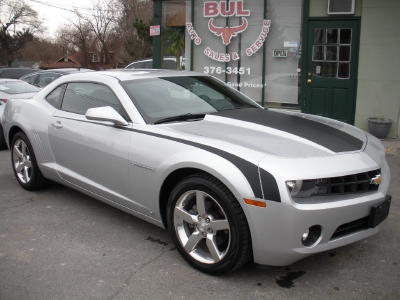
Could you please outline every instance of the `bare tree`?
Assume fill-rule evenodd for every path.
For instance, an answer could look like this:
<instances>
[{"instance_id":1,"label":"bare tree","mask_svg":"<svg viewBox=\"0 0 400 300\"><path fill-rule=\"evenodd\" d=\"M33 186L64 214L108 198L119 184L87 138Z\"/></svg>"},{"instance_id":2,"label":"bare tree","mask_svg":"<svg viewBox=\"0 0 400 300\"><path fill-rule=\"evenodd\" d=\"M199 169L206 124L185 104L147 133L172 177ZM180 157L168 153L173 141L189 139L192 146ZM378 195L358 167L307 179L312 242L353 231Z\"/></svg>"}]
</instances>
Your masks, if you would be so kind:
<instances>
[{"instance_id":1,"label":"bare tree","mask_svg":"<svg viewBox=\"0 0 400 300\"><path fill-rule=\"evenodd\" d=\"M44 63L52 63L64 55L66 49L60 44L43 38L39 38L35 37L33 40L25 44L24 46L18 53L15 57L16 59L23 60L40 61Z\"/></svg>"},{"instance_id":2,"label":"bare tree","mask_svg":"<svg viewBox=\"0 0 400 300\"><path fill-rule=\"evenodd\" d=\"M42 23L38 18L37 12L30 7L24 0L2 0L0 3L0 39L1 63L3 64L10 65L18 51L27 43L33 40L34 34L42 31Z\"/></svg>"},{"instance_id":3,"label":"bare tree","mask_svg":"<svg viewBox=\"0 0 400 300\"><path fill-rule=\"evenodd\" d=\"M87 66L90 60L89 52L98 52L98 42L95 35L92 30L90 24L82 17L82 13L75 8L73 17L67 19L70 25L59 28L57 35L57 41L62 45L69 51L78 51L82 52L84 59L83 65Z\"/></svg>"},{"instance_id":4,"label":"bare tree","mask_svg":"<svg viewBox=\"0 0 400 300\"><path fill-rule=\"evenodd\" d=\"M116 40L118 36L118 31L119 7L118 3L114 0L98 0L92 3L94 8L88 8L84 10L86 11L78 16L87 24L98 40L101 45L102 51L108 61L116 66L116 60L112 61L110 54L111 49L115 52L118 45L118 43L111 43Z\"/></svg>"},{"instance_id":5,"label":"bare tree","mask_svg":"<svg viewBox=\"0 0 400 300\"><path fill-rule=\"evenodd\" d=\"M152 49L151 37L149 35L149 27L152 23L153 5L153 0L118 0L122 7L119 25L122 30L122 37L124 48L123 59L124 57L125 62L130 62L135 59L140 59L151 55Z\"/></svg>"}]
</instances>

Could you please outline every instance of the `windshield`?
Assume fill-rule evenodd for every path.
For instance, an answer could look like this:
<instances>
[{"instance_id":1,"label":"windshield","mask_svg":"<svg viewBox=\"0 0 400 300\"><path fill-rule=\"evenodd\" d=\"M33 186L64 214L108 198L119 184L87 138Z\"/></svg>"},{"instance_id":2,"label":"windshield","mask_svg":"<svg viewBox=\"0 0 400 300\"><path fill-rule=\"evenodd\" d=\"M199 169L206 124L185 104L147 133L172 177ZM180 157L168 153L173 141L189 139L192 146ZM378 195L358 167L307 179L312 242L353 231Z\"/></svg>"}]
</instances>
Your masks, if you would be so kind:
<instances>
[{"instance_id":1,"label":"windshield","mask_svg":"<svg viewBox=\"0 0 400 300\"><path fill-rule=\"evenodd\" d=\"M39 88L28 83L24 81L10 81L8 82L0 82L0 91L5 93L14 95L15 94L20 94L37 92L41 90L41 88Z\"/></svg>"},{"instance_id":2,"label":"windshield","mask_svg":"<svg viewBox=\"0 0 400 300\"><path fill-rule=\"evenodd\" d=\"M190 114L195 115L213 113L218 111L250 107L255 107L260 108L257 104L239 92L225 84L211 77L205 76L194 76L188 77L179 76L175 77L165 77L144 79L121 82L121 84L132 100L147 123L153 124L157 121L166 118Z\"/></svg>"}]
</instances>

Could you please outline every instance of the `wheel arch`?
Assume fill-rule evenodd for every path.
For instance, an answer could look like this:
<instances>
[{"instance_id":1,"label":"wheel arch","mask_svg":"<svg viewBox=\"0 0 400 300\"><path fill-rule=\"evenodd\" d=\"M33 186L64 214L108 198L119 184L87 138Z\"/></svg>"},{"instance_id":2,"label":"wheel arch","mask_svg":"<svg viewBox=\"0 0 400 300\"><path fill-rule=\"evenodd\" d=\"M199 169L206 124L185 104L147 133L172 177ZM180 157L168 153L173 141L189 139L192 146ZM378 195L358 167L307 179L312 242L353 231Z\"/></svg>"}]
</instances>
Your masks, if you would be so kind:
<instances>
[{"instance_id":1,"label":"wheel arch","mask_svg":"<svg viewBox=\"0 0 400 300\"><path fill-rule=\"evenodd\" d=\"M167 206L170 194L178 182L191 175L198 173L205 174L216 179L226 186L230 191L238 200L239 203L244 211L247 219L248 217L248 209L243 201L239 200L245 196L254 197L249 184L245 184L246 178L238 169L229 162L225 162L227 165L220 166L219 171L208 167L202 164L193 164L187 167L181 167L171 171L165 178L160 186L161 186L158 197L159 201L159 210L163 225L167 228ZM228 169L228 165L234 168Z\"/></svg>"},{"instance_id":2,"label":"wheel arch","mask_svg":"<svg viewBox=\"0 0 400 300\"><path fill-rule=\"evenodd\" d=\"M203 170L196 168L190 167L192 168L183 168L177 169L170 173L165 179L161 187L159 197L159 205L160 213L164 227L168 229L167 220L167 206L170 194L178 182L184 178L194 174L199 173L208 174L209 176L216 177Z\"/></svg>"},{"instance_id":3,"label":"wheel arch","mask_svg":"<svg viewBox=\"0 0 400 300\"><path fill-rule=\"evenodd\" d=\"M17 134L19 132L23 132L28 138L29 139L28 135L26 134L22 128L16 125L15 125L11 127L8 134L8 144L11 151L11 143L16 133Z\"/></svg>"}]
</instances>

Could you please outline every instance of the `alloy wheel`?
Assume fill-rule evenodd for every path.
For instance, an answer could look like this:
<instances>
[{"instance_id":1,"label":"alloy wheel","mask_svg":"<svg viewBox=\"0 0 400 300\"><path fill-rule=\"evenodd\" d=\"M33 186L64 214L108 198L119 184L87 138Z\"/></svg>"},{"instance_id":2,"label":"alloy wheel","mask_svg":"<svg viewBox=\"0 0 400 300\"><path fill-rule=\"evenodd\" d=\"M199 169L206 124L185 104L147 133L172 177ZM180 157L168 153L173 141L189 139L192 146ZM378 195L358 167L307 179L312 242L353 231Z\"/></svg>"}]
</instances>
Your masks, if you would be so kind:
<instances>
[{"instance_id":1,"label":"alloy wheel","mask_svg":"<svg viewBox=\"0 0 400 300\"><path fill-rule=\"evenodd\" d=\"M32 174L32 165L31 158L28 147L22 139L18 139L15 143L13 149L13 158L14 168L19 179L22 183L26 184L30 182Z\"/></svg>"},{"instance_id":2,"label":"alloy wheel","mask_svg":"<svg viewBox=\"0 0 400 300\"><path fill-rule=\"evenodd\" d=\"M227 217L223 209L213 197L203 191L195 190L190 190L181 195L176 204L174 210L173 218L175 230L182 246L187 253L193 258L201 263L212 264L217 263L223 259L228 252L231 241L230 225Z\"/></svg>"}]
</instances>

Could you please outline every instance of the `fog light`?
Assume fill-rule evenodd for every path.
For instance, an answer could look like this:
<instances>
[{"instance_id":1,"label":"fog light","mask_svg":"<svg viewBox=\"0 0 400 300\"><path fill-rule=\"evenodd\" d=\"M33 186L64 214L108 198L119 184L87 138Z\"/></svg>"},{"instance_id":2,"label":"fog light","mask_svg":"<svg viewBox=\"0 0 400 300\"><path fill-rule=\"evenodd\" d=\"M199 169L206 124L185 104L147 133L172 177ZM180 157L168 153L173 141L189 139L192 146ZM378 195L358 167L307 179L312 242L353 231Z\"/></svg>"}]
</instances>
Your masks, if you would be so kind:
<instances>
[{"instance_id":1,"label":"fog light","mask_svg":"<svg viewBox=\"0 0 400 300\"><path fill-rule=\"evenodd\" d=\"M319 225L316 225L312 226L305 231L302 236L302 244L307 247L309 247L315 245L320 238L322 233L322 227Z\"/></svg>"},{"instance_id":2,"label":"fog light","mask_svg":"<svg viewBox=\"0 0 400 300\"><path fill-rule=\"evenodd\" d=\"M309 234L309 230L308 228L304 234L303 232L302 241L304 241L308 238Z\"/></svg>"}]
</instances>

